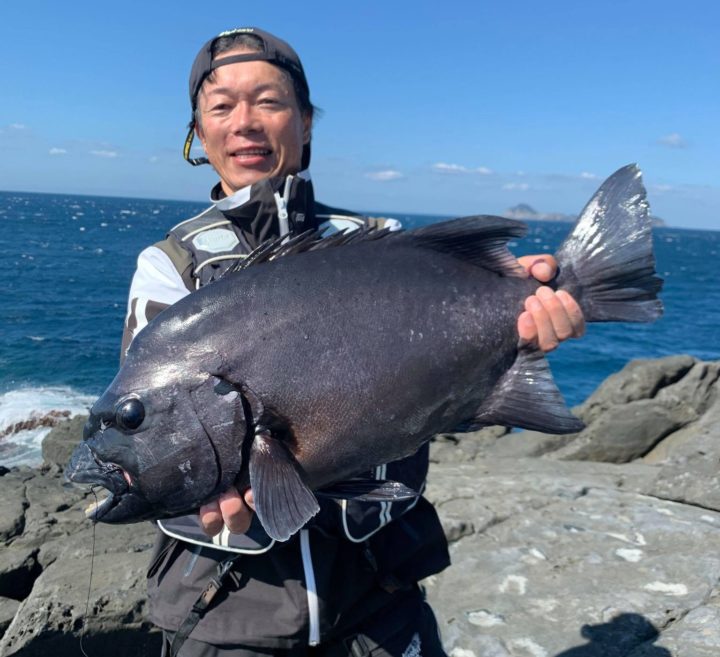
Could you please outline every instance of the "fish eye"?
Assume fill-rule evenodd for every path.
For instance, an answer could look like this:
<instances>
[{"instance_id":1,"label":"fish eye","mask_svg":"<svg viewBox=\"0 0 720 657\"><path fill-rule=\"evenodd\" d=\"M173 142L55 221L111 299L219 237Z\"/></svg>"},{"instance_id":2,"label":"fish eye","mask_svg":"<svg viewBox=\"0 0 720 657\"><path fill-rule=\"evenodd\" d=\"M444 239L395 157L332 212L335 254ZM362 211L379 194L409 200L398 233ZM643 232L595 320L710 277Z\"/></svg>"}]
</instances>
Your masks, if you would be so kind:
<instances>
[{"instance_id":1,"label":"fish eye","mask_svg":"<svg viewBox=\"0 0 720 657\"><path fill-rule=\"evenodd\" d=\"M140 400L135 398L131 398L120 403L117 407L115 413L115 423L118 428L128 430L133 430L139 427L142 423L145 417L145 410L144 406Z\"/></svg>"}]
</instances>

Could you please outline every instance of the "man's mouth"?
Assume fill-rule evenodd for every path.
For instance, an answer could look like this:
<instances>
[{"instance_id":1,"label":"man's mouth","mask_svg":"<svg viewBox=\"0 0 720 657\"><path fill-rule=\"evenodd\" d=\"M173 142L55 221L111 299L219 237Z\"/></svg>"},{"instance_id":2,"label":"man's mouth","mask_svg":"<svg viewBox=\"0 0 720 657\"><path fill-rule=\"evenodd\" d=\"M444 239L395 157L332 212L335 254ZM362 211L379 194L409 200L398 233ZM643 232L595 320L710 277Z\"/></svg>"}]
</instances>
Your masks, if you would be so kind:
<instances>
[{"instance_id":1,"label":"man's mouth","mask_svg":"<svg viewBox=\"0 0 720 657\"><path fill-rule=\"evenodd\" d=\"M260 162L264 160L272 154L272 150L268 148L248 148L242 149L230 153L231 157L245 164L252 163L252 164Z\"/></svg>"}]
</instances>

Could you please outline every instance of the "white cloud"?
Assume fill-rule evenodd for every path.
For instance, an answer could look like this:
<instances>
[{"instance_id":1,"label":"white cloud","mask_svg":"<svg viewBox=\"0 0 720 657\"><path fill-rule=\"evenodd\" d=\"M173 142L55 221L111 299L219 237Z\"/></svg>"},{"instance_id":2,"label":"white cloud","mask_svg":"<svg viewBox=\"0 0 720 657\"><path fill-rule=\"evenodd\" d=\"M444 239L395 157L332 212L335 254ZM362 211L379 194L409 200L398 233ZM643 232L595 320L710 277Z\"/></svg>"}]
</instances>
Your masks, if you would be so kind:
<instances>
[{"instance_id":1,"label":"white cloud","mask_svg":"<svg viewBox=\"0 0 720 657\"><path fill-rule=\"evenodd\" d=\"M116 151L106 150L91 150L90 153L96 156L106 158L114 158L118 157L118 153Z\"/></svg>"},{"instance_id":2,"label":"white cloud","mask_svg":"<svg viewBox=\"0 0 720 657\"><path fill-rule=\"evenodd\" d=\"M662 193L667 192L674 191L675 187L671 185L667 184L656 184L652 186L652 190L655 192Z\"/></svg>"},{"instance_id":3,"label":"white cloud","mask_svg":"<svg viewBox=\"0 0 720 657\"><path fill-rule=\"evenodd\" d=\"M404 175L400 172L396 170L381 170L383 171L372 172L365 174L365 177L375 181L385 182L389 181L398 180L404 178Z\"/></svg>"},{"instance_id":4,"label":"white cloud","mask_svg":"<svg viewBox=\"0 0 720 657\"><path fill-rule=\"evenodd\" d=\"M155 163L159 161L159 157L154 155L149 157L149 162L151 163Z\"/></svg>"},{"instance_id":5,"label":"white cloud","mask_svg":"<svg viewBox=\"0 0 720 657\"><path fill-rule=\"evenodd\" d=\"M53 156L60 155L65 155L67 152L67 150L62 148L52 147L49 151L49 155Z\"/></svg>"},{"instance_id":6,"label":"white cloud","mask_svg":"<svg viewBox=\"0 0 720 657\"><path fill-rule=\"evenodd\" d=\"M580 174L580 178L590 180L596 180L600 177L598 175L588 172L581 172Z\"/></svg>"},{"instance_id":7,"label":"white cloud","mask_svg":"<svg viewBox=\"0 0 720 657\"><path fill-rule=\"evenodd\" d=\"M527 191L531 186L527 183L507 183L502 186L502 190L508 190L517 191L515 190L523 191Z\"/></svg>"},{"instance_id":8,"label":"white cloud","mask_svg":"<svg viewBox=\"0 0 720 657\"><path fill-rule=\"evenodd\" d=\"M678 133L670 133L670 134L663 136L658 139L659 144L673 148L683 148L687 147L687 143L683 137Z\"/></svg>"},{"instance_id":9,"label":"white cloud","mask_svg":"<svg viewBox=\"0 0 720 657\"><path fill-rule=\"evenodd\" d=\"M455 174L464 174L475 173L483 175L489 175L493 173L488 167L481 167L471 168L456 164L450 163L438 162L431 167L435 172Z\"/></svg>"},{"instance_id":10,"label":"white cloud","mask_svg":"<svg viewBox=\"0 0 720 657\"><path fill-rule=\"evenodd\" d=\"M14 130L24 130L28 127L24 124L20 123L14 123L9 125L10 128Z\"/></svg>"},{"instance_id":11,"label":"white cloud","mask_svg":"<svg viewBox=\"0 0 720 657\"><path fill-rule=\"evenodd\" d=\"M433 165L433 170L443 173L467 173L467 168L460 165L441 162L439 162Z\"/></svg>"}]
</instances>

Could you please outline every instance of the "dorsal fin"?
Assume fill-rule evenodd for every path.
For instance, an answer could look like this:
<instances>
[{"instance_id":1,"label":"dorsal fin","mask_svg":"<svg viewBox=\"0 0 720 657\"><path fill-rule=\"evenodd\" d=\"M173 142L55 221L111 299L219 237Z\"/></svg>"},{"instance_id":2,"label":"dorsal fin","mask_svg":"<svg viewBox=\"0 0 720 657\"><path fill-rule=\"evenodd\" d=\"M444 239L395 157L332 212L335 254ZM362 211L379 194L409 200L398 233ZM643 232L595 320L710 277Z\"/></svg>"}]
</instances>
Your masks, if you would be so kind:
<instances>
[{"instance_id":1,"label":"dorsal fin","mask_svg":"<svg viewBox=\"0 0 720 657\"><path fill-rule=\"evenodd\" d=\"M289 239L285 236L267 241L252 252L244 259L231 267L226 274L289 255L322 249L339 247L355 243L385 239L400 243L411 243L417 247L438 251L458 258L505 276L526 278L528 274L507 247L508 240L523 236L527 229L525 223L505 218L487 215L477 215L434 224L409 231L392 231L386 228L366 227L355 230L338 232L324 239L318 230L310 230Z\"/></svg>"},{"instance_id":2,"label":"dorsal fin","mask_svg":"<svg viewBox=\"0 0 720 657\"><path fill-rule=\"evenodd\" d=\"M368 227L359 229L339 231L326 238L322 238L322 231L311 229L291 238L283 236L266 241L254 250L245 258L235 264L226 271L224 275L244 269L257 264L270 261L285 256L304 252L341 246L362 241L373 241L389 235L393 232L386 228Z\"/></svg>"},{"instance_id":3,"label":"dorsal fin","mask_svg":"<svg viewBox=\"0 0 720 657\"><path fill-rule=\"evenodd\" d=\"M405 233L402 237L412 239L418 246L446 253L506 276L527 278L527 272L518 262L516 258L507 248L507 240L524 236L528 228L524 223L506 218L488 215L476 215L430 225Z\"/></svg>"}]
</instances>

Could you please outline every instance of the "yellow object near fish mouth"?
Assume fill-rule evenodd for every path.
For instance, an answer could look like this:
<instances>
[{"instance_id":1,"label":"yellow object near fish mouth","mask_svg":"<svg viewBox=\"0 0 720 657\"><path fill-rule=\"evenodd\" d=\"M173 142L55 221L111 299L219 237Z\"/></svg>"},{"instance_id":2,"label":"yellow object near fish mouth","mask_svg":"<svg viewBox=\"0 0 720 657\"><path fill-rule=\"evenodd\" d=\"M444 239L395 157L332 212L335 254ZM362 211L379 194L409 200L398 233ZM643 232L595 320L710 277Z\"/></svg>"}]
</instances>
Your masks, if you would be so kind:
<instances>
[{"instance_id":1,"label":"yellow object near fish mouth","mask_svg":"<svg viewBox=\"0 0 720 657\"><path fill-rule=\"evenodd\" d=\"M89 519L95 519L99 515L99 511L108 503L110 502L113 496L109 491L106 491L108 494L101 499L97 499L92 502L86 507L84 512L86 517Z\"/></svg>"}]
</instances>

